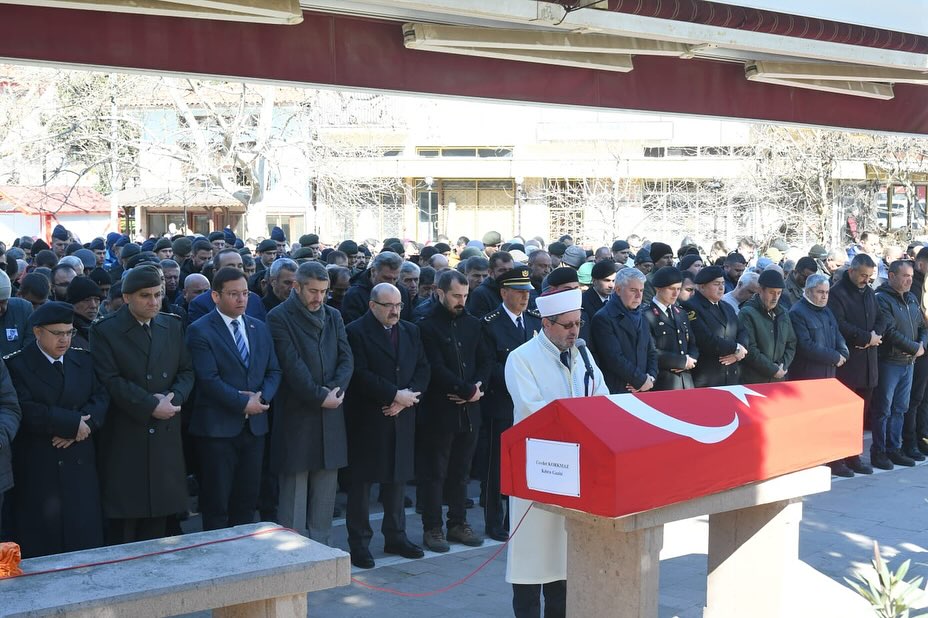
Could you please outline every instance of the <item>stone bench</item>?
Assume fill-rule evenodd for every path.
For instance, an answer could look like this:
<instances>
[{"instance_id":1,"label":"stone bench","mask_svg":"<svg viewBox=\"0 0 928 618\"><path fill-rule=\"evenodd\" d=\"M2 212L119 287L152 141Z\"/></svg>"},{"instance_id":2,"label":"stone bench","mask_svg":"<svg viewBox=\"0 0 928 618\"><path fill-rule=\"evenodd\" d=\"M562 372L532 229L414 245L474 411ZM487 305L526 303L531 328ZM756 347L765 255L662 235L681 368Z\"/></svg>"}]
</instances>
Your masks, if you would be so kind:
<instances>
[{"instance_id":1,"label":"stone bench","mask_svg":"<svg viewBox=\"0 0 928 618\"><path fill-rule=\"evenodd\" d=\"M136 618L169 616L213 609L213 615L222 618L272 617L305 618L307 614L307 593L350 584L350 558L346 552L317 543L290 531L276 531L256 536L130 561L25 577L0 580L0 615L14 617L55 615L70 617L130 616ZM26 573L118 559L239 536L279 527L269 522L226 529L24 560L21 566Z\"/></svg>"}]
</instances>

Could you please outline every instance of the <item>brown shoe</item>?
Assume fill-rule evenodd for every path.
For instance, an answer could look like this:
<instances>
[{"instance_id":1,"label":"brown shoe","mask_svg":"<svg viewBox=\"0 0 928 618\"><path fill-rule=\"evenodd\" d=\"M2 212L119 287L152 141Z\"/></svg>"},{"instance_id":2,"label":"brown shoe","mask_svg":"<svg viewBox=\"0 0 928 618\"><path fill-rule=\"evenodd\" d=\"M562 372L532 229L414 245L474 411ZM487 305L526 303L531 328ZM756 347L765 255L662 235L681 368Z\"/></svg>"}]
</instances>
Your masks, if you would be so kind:
<instances>
[{"instance_id":1,"label":"brown shoe","mask_svg":"<svg viewBox=\"0 0 928 618\"><path fill-rule=\"evenodd\" d=\"M468 523L462 523L449 528L447 538L450 541L462 543L468 546L477 547L483 545L484 539L477 535Z\"/></svg>"},{"instance_id":2,"label":"brown shoe","mask_svg":"<svg viewBox=\"0 0 928 618\"><path fill-rule=\"evenodd\" d=\"M445 553L449 551L450 547L440 527L435 529L424 531L423 540L424 546L431 551L439 553Z\"/></svg>"}]
</instances>

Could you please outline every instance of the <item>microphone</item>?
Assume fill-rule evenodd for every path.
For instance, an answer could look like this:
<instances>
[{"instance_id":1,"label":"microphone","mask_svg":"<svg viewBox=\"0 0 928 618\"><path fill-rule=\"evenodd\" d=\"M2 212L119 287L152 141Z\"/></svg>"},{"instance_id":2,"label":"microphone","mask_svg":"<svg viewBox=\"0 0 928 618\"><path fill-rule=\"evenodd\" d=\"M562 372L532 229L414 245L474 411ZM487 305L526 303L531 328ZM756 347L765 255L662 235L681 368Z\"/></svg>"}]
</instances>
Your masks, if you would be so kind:
<instances>
[{"instance_id":1,"label":"microphone","mask_svg":"<svg viewBox=\"0 0 928 618\"><path fill-rule=\"evenodd\" d=\"M575 341L575 345L579 348L583 347L587 347L585 340L581 338L577 338Z\"/></svg>"}]
</instances>

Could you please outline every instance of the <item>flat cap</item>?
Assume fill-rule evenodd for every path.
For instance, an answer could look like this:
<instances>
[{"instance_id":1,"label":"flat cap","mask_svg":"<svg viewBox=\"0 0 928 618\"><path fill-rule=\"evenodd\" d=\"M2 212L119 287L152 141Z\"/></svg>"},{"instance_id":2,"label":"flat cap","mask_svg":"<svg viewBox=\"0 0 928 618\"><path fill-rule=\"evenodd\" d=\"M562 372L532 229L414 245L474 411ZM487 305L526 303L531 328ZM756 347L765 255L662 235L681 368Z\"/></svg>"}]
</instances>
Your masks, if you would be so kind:
<instances>
[{"instance_id":1,"label":"flat cap","mask_svg":"<svg viewBox=\"0 0 928 618\"><path fill-rule=\"evenodd\" d=\"M573 282L579 283L577 271L572 268L562 267L553 269L546 278L547 286L551 287Z\"/></svg>"},{"instance_id":2,"label":"flat cap","mask_svg":"<svg viewBox=\"0 0 928 618\"><path fill-rule=\"evenodd\" d=\"M68 303L75 304L89 298L97 298L102 299L104 296L97 283L88 277L76 277L67 285L67 299Z\"/></svg>"},{"instance_id":3,"label":"flat cap","mask_svg":"<svg viewBox=\"0 0 928 618\"><path fill-rule=\"evenodd\" d=\"M650 249L644 249L639 250L635 257L634 261L636 265L644 263L653 263L654 260L652 259Z\"/></svg>"},{"instance_id":4,"label":"flat cap","mask_svg":"<svg viewBox=\"0 0 928 618\"><path fill-rule=\"evenodd\" d=\"M59 224L55 226L55 227L52 233L52 238L60 240L69 240L69 235L67 229L63 225Z\"/></svg>"},{"instance_id":5,"label":"flat cap","mask_svg":"<svg viewBox=\"0 0 928 618\"><path fill-rule=\"evenodd\" d=\"M628 242L624 240L615 240L612 245L611 250L614 252L630 250L630 246Z\"/></svg>"},{"instance_id":6,"label":"flat cap","mask_svg":"<svg viewBox=\"0 0 928 618\"><path fill-rule=\"evenodd\" d=\"M701 256L697 254L687 254L682 257L679 263L679 270L685 270L691 267L694 263L703 261Z\"/></svg>"},{"instance_id":7,"label":"flat cap","mask_svg":"<svg viewBox=\"0 0 928 618\"><path fill-rule=\"evenodd\" d=\"M700 270L700 272L695 276L694 281L697 284L705 284L715 280L716 279L724 278L724 272L722 268L718 266L709 266Z\"/></svg>"},{"instance_id":8,"label":"flat cap","mask_svg":"<svg viewBox=\"0 0 928 618\"><path fill-rule=\"evenodd\" d=\"M359 249L357 243L353 240L348 239L341 242L338 246L338 250L344 253L349 256L357 254Z\"/></svg>"},{"instance_id":9,"label":"flat cap","mask_svg":"<svg viewBox=\"0 0 928 618\"><path fill-rule=\"evenodd\" d=\"M681 272L678 268L671 266L665 266L657 270L652 277L651 283L655 289L660 288L664 288L676 284L682 283L682 276Z\"/></svg>"},{"instance_id":10,"label":"flat cap","mask_svg":"<svg viewBox=\"0 0 928 618\"><path fill-rule=\"evenodd\" d=\"M173 250L176 255L185 256L189 255L192 250L192 240L187 237L182 237L172 241L172 246Z\"/></svg>"},{"instance_id":11,"label":"flat cap","mask_svg":"<svg viewBox=\"0 0 928 618\"><path fill-rule=\"evenodd\" d=\"M255 250L259 253L270 251L277 251L278 249L277 243L271 239L265 239L260 242Z\"/></svg>"},{"instance_id":12,"label":"flat cap","mask_svg":"<svg viewBox=\"0 0 928 618\"><path fill-rule=\"evenodd\" d=\"M122 294L131 294L143 289L157 287L161 287L161 275L158 269L151 265L147 264L143 264L127 271L122 280Z\"/></svg>"},{"instance_id":13,"label":"flat cap","mask_svg":"<svg viewBox=\"0 0 928 618\"><path fill-rule=\"evenodd\" d=\"M131 242L124 245L120 253L120 259L126 260L137 254L141 253L142 249L138 244L132 243Z\"/></svg>"},{"instance_id":14,"label":"flat cap","mask_svg":"<svg viewBox=\"0 0 928 618\"><path fill-rule=\"evenodd\" d=\"M586 251L583 248L576 245L569 245L560 260L574 268L578 268L586 261L587 257Z\"/></svg>"},{"instance_id":15,"label":"flat cap","mask_svg":"<svg viewBox=\"0 0 928 618\"><path fill-rule=\"evenodd\" d=\"M554 255L560 257L564 255L567 249L567 245L565 243L558 241L554 241L548 246L548 250L549 254Z\"/></svg>"},{"instance_id":16,"label":"flat cap","mask_svg":"<svg viewBox=\"0 0 928 618\"><path fill-rule=\"evenodd\" d=\"M824 259L827 257L828 253L827 249L824 246L817 244L811 247L808 254L811 257L815 259Z\"/></svg>"},{"instance_id":17,"label":"flat cap","mask_svg":"<svg viewBox=\"0 0 928 618\"><path fill-rule=\"evenodd\" d=\"M41 305L30 314L28 320L29 326L33 328L50 324L73 324L74 314L73 306L69 303L57 301L50 301Z\"/></svg>"},{"instance_id":18,"label":"flat cap","mask_svg":"<svg viewBox=\"0 0 928 618\"><path fill-rule=\"evenodd\" d=\"M782 275L777 270L771 269L769 270L765 270L759 275L758 282L759 286L763 288L773 288L782 289L786 286Z\"/></svg>"},{"instance_id":19,"label":"flat cap","mask_svg":"<svg viewBox=\"0 0 928 618\"><path fill-rule=\"evenodd\" d=\"M302 235L299 239L299 244L303 247L319 244L319 235L311 233Z\"/></svg>"},{"instance_id":20,"label":"flat cap","mask_svg":"<svg viewBox=\"0 0 928 618\"><path fill-rule=\"evenodd\" d=\"M501 244L502 240L501 233L494 231L488 231L482 236L482 241L485 246L493 246Z\"/></svg>"}]
</instances>

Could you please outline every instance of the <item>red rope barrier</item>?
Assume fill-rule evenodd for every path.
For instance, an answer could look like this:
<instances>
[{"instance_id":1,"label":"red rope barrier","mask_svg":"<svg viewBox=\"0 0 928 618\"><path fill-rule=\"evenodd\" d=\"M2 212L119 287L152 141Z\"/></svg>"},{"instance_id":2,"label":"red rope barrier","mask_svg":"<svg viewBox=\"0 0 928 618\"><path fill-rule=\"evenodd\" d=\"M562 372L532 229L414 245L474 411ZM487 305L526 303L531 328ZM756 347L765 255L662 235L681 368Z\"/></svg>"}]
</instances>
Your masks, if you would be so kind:
<instances>
[{"instance_id":1,"label":"red rope barrier","mask_svg":"<svg viewBox=\"0 0 928 618\"><path fill-rule=\"evenodd\" d=\"M199 543L187 546L166 549L159 551L109 560L81 564L39 571L27 572L4 579L10 579L55 573L91 567L101 566L131 561L143 558L156 556L179 552L212 545L229 542L281 531L296 532L291 529L283 527L276 527L242 535Z\"/></svg>"},{"instance_id":2,"label":"red rope barrier","mask_svg":"<svg viewBox=\"0 0 928 618\"><path fill-rule=\"evenodd\" d=\"M483 569L499 555L507 546L522 524L535 502L531 502L507 541L500 546L491 556L475 569L464 577L446 586L435 590L417 593L405 592L390 588L380 587L361 581L354 577L350 578L352 582L368 589L408 598L420 598L432 596L443 593L463 584Z\"/></svg>"}]
</instances>

